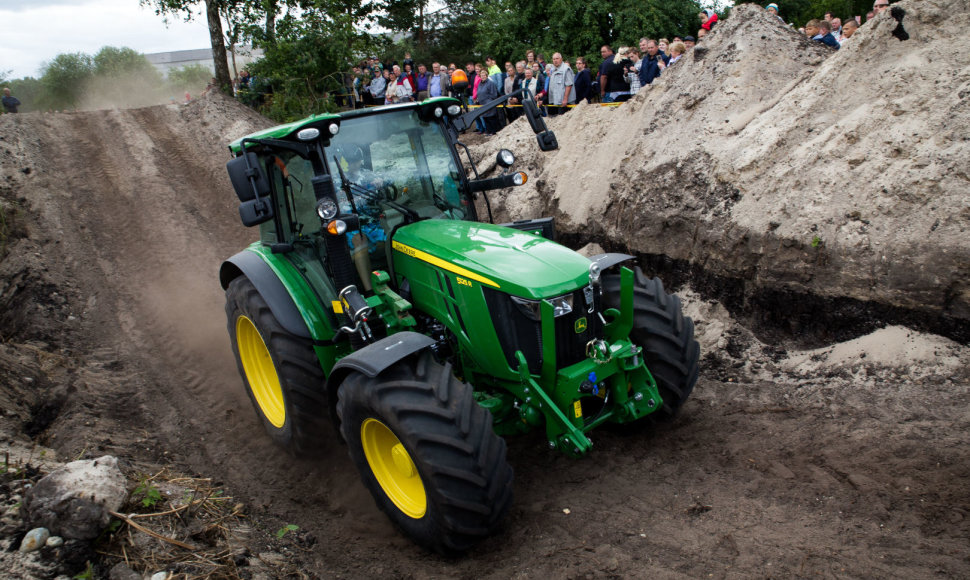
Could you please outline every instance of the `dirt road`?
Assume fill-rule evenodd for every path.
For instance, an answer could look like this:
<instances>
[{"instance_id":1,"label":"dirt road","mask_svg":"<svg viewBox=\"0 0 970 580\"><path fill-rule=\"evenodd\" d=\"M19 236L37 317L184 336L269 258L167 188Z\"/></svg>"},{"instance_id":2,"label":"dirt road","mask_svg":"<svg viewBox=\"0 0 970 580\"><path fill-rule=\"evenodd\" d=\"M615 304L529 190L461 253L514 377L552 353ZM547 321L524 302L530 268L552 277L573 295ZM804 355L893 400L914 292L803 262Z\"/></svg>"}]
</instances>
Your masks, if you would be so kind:
<instances>
[{"instance_id":1,"label":"dirt road","mask_svg":"<svg viewBox=\"0 0 970 580\"><path fill-rule=\"evenodd\" d=\"M255 527L251 551L280 553L280 569L317 577L662 577L666 578L833 577L966 577L970 572L970 411L970 355L963 345L901 329L893 342L921 347L906 361L833 360L831 351L800 353L783 344L763 345L716 304L688 295L705 356L696 393L676 422L636 436L610 432L594 434L596 448L589 457L574 461L547 450L540 437L510 439L516 498L503 532L464 558L451 560L423 553L395 531L366 494L338 438L327 441L318 459L294 459L270 444L246 398L231 355L217 273L220 262L255 237L241 225L224 167L226 142L267 123L231 102L215 98L186 106L0 117L3 180L0 194L22 225L6 243L7 255L1 262L0 390L13 411L2 422L8 442L27 439L56 450L59 458L115 454L148 473L162 464L212 478L244 503ZM301 534L279 542L271 533L286 523L300 526Z\"/></svg>"}]
</instances>

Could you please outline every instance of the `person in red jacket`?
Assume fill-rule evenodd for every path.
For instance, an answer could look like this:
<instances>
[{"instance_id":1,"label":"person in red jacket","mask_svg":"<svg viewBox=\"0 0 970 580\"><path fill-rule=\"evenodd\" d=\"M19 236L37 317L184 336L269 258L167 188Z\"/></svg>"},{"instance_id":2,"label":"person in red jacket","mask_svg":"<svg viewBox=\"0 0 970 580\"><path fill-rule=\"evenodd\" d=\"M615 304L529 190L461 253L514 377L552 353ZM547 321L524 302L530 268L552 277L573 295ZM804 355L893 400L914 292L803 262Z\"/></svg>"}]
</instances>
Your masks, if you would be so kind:
<instances>
[{"instance_id":1,"label":"person in red jacket","mask_svg":"<svg viewBox=\"0 0 970 580\"><path fill-rule=\"evenodd\" d=\"M717 22L718 18L716 13L710 9L705 9L699 13L698 16L701 22L701 27L707 31L711 31L714 26Z\"/></svg>"}]
</instances>

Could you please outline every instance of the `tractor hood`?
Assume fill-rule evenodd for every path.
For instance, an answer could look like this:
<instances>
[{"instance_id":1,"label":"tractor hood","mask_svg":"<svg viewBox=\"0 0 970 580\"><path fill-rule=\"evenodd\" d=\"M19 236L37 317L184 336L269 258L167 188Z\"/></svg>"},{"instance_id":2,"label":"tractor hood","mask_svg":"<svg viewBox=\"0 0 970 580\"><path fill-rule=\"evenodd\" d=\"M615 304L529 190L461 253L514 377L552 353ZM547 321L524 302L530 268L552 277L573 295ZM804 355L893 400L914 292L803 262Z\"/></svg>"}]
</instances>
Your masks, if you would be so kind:
<instances>
[{"instance_id":1,"label":"tractor hood","mask_svg":"<svg viewBox=\"0 0 970 580\"><path fill-rule=\"evenodd\" d=\"M398 229L393 236L393 247L395 251L481 284L516 296L535 299L552 297L564 294L589 283L589 259L548 239L507 227L474 222L443 220L423 220Z\"/></svg>"}]
</instances>

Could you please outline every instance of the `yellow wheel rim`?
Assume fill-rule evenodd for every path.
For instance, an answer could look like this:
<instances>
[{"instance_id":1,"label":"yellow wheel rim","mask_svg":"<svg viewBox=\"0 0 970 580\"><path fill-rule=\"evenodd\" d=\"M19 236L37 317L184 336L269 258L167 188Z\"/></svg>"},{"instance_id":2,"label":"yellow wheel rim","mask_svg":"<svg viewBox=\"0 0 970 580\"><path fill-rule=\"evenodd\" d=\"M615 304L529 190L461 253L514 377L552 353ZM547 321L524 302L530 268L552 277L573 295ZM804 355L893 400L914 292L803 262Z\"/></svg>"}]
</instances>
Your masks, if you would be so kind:
<instances>
[{"instance_id":1,"label":"yellow wheel rim","mask_svg":"<svg viewBox=\"0 0 970 580\"><path fill-rule=\"evenodd\" d=\"M245 316L240 316L236 323L236 337L239 354L250 388L263 415L275 428L280 428L285 424L286 414L281 384L269 351L252 321Z\"/></svg>"},{"instance_id":2,"label":"yellow wheel rim","mask_svg":"<svg viewBox=\"0 0 970 580\"><path fill-rule=\"evenodd\" d=\"M427 510L427 499L423 483L415 465L409 454L395 434L381 422L368 417L361 426L361 439L364 452L371 470L383 490L396 507L411 518L418 519L424 516Z\"/></svg>"}]
</instances>

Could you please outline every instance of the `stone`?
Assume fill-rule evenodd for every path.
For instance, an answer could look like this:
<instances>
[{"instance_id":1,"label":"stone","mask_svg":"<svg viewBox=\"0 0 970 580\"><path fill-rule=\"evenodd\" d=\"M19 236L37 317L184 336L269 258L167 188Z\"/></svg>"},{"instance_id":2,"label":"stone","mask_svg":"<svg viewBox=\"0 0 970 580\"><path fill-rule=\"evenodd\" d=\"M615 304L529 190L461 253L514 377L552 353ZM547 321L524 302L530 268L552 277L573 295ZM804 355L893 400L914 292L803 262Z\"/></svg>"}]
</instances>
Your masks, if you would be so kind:
<instances>
[{"instance_id":1,"label":"stone","mask_svg":"<svg viewBox=\"0 0 970 580\"><path fill-rule=\"evenodd\" d=\"M45 544L47 547L56 548L62 546L64 543L64 539L59 536L51 536L46 540Z\"/></svg>"},{"instance_id":2,"label":"stone","mask_svg":"<svg viewBox=\"0 0 970 580\"><path fill-rule=\"evenodd\" d=\"M109 580L142 580L142 576L134 571L124 563L118 563L111 568L108 576Z\"/></svg>"},{"instance_id":3,"label":"stone","mask_svg":"<svg viewBox=\"0 0 970 580\"><path fill-rule=\"evenodd\" d=\"M71 462L56 470L42 479L25 494L24 507L25 520L29 525L46 527L66 539L90 540L96 538L110 521L109 511L119 511L127 495L126 479L118 467L117 457L105 456L97 459Z\"/></svg>"},{"instance_id":4,"label":"stone","mask_svg":"<svg viewBox=\"0 0 970 580\"><path fill-rule=\"evenodd\" d=\"M30 552L38 550L43 546L50 536L50 532L47 528L39 527L31 530L26 534L21 543L20 548L20 552Z\"/></svg>"},{"instance_id":5,"label":"stone","mask_svg":"<svg viewBox=\"0 0 970 580\"><path fill-rule=\"evenodd\" d=\"M150 580L166 580L170 577L170 573L166 571L162 571L154 574L150 577Z\"/></svg>"}]
</instances>

